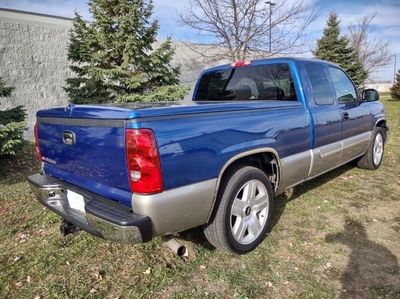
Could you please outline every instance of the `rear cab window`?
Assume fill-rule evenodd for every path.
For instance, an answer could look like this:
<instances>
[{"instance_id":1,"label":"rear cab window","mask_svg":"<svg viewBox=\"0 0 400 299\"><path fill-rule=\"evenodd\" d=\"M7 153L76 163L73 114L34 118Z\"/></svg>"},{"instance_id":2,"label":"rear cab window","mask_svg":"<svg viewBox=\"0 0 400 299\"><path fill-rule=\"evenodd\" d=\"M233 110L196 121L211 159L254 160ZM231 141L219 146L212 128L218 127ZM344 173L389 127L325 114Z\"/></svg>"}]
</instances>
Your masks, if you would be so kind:
<instances>
[{"instance_id":1,"label":"rear cab window","mask_svg":"<svg viewBox=\"0 0 400 299\"><path fill-rule=\"evenodd\" d=\"M297 97L293 80L288 63L273 63L275 64L249 65L240 67L236 67L224 70L213 71L205 74L200 78L194 99L196 101L297 101Z\"/></svg>"}]
</instances>

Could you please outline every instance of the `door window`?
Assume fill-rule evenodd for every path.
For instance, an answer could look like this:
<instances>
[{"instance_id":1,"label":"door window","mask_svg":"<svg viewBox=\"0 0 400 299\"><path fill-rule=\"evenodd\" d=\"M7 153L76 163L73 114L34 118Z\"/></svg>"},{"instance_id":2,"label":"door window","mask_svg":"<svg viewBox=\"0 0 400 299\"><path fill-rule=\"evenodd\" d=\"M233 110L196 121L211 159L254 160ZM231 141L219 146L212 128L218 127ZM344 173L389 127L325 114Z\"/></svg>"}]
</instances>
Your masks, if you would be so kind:
<instances>
[{"instance_id":1,"label":"door window","mask_svg":"<svg viewBox=\"0 0 400 299\"><path fill-rule=\"evenodd\" d=\"M340 69L333 67L328 67L336 93L337 98L340 104L341 103L347 103L357 101L357 92L352 82L346 74L345 72L344 72Z\"/></svg>"},{"instance_id":2,"label":"door window","mask_svg":"<svg viewBox=\"0 0 400 299\"><path fill-rule=\"evenodd\" d=\"M309 76L310 81L312 89L314 100L317 105L330 105L334 103L334 98L332 94L331 88L323 66L320 63L308 62L304 65L306 65L306 69Z\"/></svg>"}]
</instances>

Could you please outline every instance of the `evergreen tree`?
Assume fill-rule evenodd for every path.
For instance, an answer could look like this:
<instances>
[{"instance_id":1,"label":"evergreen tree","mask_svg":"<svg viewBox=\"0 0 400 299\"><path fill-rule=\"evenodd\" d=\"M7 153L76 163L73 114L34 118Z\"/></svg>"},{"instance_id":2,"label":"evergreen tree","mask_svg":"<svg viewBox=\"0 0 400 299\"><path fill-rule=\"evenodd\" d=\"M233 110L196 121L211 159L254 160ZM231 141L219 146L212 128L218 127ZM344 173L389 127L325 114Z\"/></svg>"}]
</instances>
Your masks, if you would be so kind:
<instances>
[{"instance_id":1,"label":"evergreen tree","mask_svg":"<svg viewBox=\"0 0 400 299\"><path fill-rule=\"evenodd\" d=\"M390 89L391 93L391 97L394 99L400 100L400 70L398 70L395 81L393 85Z\"/></svg>"},{"instance_id":2,"label":"evergreen tree","mask_svg":"<svg viewBox=\"0 0 400 299\"><path fill-rule=\"evenodd\" d=\"M18 149L22 146L23 142L23 133L26 128L25 118L26 114L23 106L19 106L9 109L0 112L0 158L6 156L14 155ZM9 97L14 89L13 87L7 87L4 82L2 78L0 78L0 97Z\"/></svg>"},{"instance_id":3,"label":"evergreen tree","mask_svg":"<svg viewBox=\"0 0 400 299\"><path fill-rule=\"evenodd\" d=\"M70 34L70 42L68 52L68 59L72 63L70 67L77 77L67 79L67 85L66 89L72 103L96 103L122 101L158 101L158 96L152 97L153 94L159 95L164 94L163 100L176 99L188 90L178 85L179 81L180 69L170 65L174 52L170 37L157 48L153 49L158 28L158 22L150 20L153 12L153 5L151 0L89 0L89 10L93 18L92 23L86 23L79 14L76 14ZM166 86L175 86L170 88Z\"/></svg>"},{"instance_id":4,"label":"evergreen tree","mask_svg":"<svg viewBox=\"0 0 400 299\"><path fill-rule=\"evenodd\" d=\"M313 52L314 56L320 59L330 61L338 65L345 70L356 85L360 88L367 77L367 73L364 69L356 52L350 45L347 37L340 35L340 22L335 12L331 12L328 18L326 27L323 32L323 36L317 42L317 47Z\"/></svg>"}]
</instances>

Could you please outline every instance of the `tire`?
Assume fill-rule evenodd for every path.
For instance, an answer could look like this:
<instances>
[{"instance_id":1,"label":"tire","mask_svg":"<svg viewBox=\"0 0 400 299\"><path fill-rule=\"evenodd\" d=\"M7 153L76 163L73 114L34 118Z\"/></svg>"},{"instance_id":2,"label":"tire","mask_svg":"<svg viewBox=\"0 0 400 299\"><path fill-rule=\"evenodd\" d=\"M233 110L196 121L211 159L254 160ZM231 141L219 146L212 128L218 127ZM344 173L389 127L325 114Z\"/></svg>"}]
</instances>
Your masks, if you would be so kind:
<instances>
[{"instance_id":1,"label":"tire","mask_svg":"<svg viewBox=\"0 0 400 299\"><path fill-rule=\"evenodd\" d=\"M266 175L263 171L255 167L249 166L243 166L231 169L224 177L222 181L217 200L217 205L210 221L204 229L204 233L209 242L218 249L224 250L236 254L245 254L255 249L265 238L270 225L273 208L274 193L271 184Z\"/></svg>"},{"instance_id":2,"label":"tire","mask_svg":"<svg viewBox=\"0 0 400 299\"><path fill-rule=\"evenodd\" d=\"M374 131L369 145L367 151L364 156L361 157L357 163L357 166L363 169L375 170L379 168L383 158L385 141L385 137L386 133L384 129L380 127L376 127Z\"/></svg>"}]
</instances>

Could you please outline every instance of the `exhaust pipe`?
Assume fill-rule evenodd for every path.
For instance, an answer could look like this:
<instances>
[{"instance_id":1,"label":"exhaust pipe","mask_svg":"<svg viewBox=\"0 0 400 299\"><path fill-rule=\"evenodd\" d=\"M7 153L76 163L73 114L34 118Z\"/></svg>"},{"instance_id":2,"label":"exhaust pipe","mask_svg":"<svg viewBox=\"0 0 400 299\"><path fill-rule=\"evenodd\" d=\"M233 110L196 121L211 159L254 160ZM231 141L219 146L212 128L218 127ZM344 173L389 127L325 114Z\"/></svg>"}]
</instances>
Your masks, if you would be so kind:
<instances>
[{"instance_id":1,"label":"exhaust pipe","mask_svg":"<svg viewBox=\"0 0 400 299\"><path fill-rule=\"evenodd\" d=\"M163 239L162 240L167 247L171 250L172 250L174 254L178 255L180 257L187 256L188 254L186 247L171 236L165 236L161 238Z\"/></svg>"}]
</instances>

